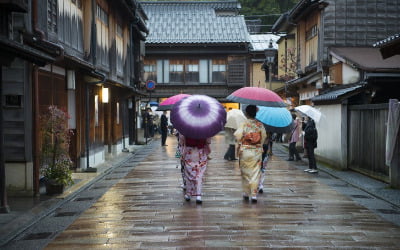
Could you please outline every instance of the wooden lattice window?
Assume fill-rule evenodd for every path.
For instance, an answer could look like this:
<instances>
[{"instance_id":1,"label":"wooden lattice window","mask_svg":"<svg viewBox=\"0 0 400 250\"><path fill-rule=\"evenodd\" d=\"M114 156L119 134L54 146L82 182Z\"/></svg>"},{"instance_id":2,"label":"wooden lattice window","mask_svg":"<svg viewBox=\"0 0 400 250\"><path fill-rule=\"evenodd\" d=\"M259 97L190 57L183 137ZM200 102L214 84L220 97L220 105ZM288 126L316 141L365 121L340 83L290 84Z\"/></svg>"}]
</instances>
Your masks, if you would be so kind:
<instances>
[{"instance_id":1,"label":"wooden lattice window","mask_svg":"<svg viewBox=\"0 0 400 250\"><path fill-rule=\"evenodd\" d=\"M57 13L58 9L57 4L57 0L48 0L47 3L47 23L48 31L50 32L57 33Z\"/></svg>"},{"instance_id":2,"label":"wooden lattice window","mask_svg":"<svg viewBox=\"0 0 400 250\"><path fill-rule=\"evenodd\" d=\"M122 26L117 23L116 26L116 63L117 73L121 75L124 71L123 69L124 51L124 47L123 30Z\"/></svg>"}]
</instances>

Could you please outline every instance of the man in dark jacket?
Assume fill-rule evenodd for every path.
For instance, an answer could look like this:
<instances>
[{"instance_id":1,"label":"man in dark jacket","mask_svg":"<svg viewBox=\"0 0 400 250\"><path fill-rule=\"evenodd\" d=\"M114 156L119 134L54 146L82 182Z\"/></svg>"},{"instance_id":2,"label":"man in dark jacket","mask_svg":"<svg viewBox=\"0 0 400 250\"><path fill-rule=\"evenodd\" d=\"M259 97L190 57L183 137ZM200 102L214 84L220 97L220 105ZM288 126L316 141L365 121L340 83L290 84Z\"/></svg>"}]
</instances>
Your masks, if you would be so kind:
<instances>
[{"instance_id":1,"label":"man in dark jacket","mask_svg":"<svg viewBox=\"0 0 400 250\"><path fill-rule=\"evenodd\" d=\"M162 146L167 146L166 143L167 136L168 132L168 119L166 115L166 111L163 111L163 114L161 116L160 126L161 132L161 142Z\"/></svg>"},{"instance_id":2,"label":"man in dark jacket","mask_svg":"<svg viewBox=\"0 0 400 250\"><path fill-rule=\"evenodd\" d=\"M318 172L316 162L314 151L314 150L317 146L318 133L316 127L315 128L315 123L311 118L307 117L307 122L304 130L305 134L304 136L305 138L305 147L307 151L308 155L309 163L309 169L305 170L307 172L312 173L316 173Z\"/></svg>"}]
</instances>

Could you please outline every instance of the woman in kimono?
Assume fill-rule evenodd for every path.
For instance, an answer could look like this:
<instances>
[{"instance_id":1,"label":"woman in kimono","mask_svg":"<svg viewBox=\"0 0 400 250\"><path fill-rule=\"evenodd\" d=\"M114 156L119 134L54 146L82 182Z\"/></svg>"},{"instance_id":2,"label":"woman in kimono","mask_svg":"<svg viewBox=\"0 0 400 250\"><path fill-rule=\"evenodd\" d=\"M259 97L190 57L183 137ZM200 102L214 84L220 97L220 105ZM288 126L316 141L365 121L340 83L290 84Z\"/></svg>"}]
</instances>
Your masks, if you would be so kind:
<instances>
[{"instance_id":1,"label":"woman in kimono","mask_svg":"<svg viewBox=\"0 0 400 250\"><path fill-rule=\"evenodd\" d=\"M246 115L248 119L238 128L234 134L239 144L239 164L242 178L243 198L248 201L251 195L251 202L257 202L257 196L259 180L260 180L263 148L262 144L266 138L266 132L263 124L255 119L257 108L255 105L248 105L246 108Z\"/></svg>"},{"instance_id":2,"label":"woman in kimono","mask_svg":"<svg viewBox=\"0 0 400 250\"><path fill-rule=\"evenodd\" d=\"M184 166L184 176L186 187L185 193L184 197L186 201L190 201L191 196L196 196L196 203L201 204L202 202L202 186L203 182L204 174L206 170L208 162L208 156L210 153L210 146L211 138L205 139L194 139L186 137L180 134L179 141L181 148L182 159Z\"/></svg>"}]
</instances>

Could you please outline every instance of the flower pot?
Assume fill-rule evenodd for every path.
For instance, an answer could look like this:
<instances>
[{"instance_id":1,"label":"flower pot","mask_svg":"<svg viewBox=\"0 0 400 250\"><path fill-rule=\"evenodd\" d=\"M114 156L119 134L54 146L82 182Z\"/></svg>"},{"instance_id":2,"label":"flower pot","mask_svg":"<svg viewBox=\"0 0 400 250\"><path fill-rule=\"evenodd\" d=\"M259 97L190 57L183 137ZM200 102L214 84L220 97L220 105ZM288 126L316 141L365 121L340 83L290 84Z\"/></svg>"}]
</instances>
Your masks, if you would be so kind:
<instances>
[{"instance_id":1,"label":"flower pot","mask_svg":"<svg viewBox=\"0 0 400 250\"><path fill-rule=\"evenodd\" d=\"M64 191L64 185L62 184L56 184L49 182L47 182L46 185L46 194L49 195L62 194Z\"/></svg>"}]
</instances>

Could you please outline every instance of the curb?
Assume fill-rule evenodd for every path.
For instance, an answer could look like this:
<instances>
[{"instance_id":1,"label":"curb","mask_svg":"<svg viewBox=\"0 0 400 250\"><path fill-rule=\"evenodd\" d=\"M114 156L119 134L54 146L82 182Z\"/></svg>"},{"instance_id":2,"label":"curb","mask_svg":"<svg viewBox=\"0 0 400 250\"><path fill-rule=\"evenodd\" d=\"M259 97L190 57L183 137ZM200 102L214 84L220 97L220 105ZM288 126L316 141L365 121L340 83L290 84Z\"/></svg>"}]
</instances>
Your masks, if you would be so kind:
<instances>
[{"instance_id":1,"label":"curb","mask_svg":"<svg viewBox=\"0 0 400 250\"><path fill-rule=\"evenodd\" d=\"M382 200L400 209L400 190L396 189L391 189L387 183L380 181L351 170L346 171L336 170L326 166L322 163L317 161L317 165L319 170L337 179L339 179L351 186L359 189L369 194L374 197ZM283 150L287 151L287 146L280 144L278 150L284 151ZM397 194L390 194L395 193ZM385 195L381 194L387 194Z\"/></svg>"}]
</instances>

